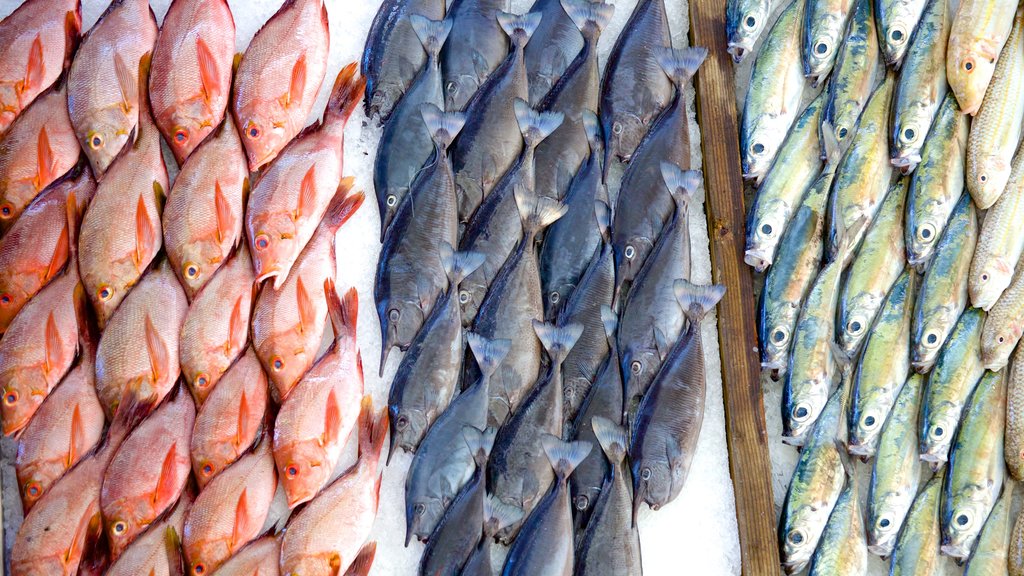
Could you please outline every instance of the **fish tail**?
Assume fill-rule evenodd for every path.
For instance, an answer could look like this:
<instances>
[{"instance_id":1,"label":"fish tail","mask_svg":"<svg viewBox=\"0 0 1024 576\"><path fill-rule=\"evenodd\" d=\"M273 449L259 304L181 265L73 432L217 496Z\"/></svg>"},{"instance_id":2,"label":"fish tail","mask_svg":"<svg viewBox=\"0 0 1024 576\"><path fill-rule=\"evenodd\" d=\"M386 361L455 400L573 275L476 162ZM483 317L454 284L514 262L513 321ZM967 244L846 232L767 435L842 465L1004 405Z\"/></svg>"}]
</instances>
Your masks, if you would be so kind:
<instances>
[{"instance_id":1,"label":"fish tail","mask_svg":"<svg viewBox=\"0 0 1024 576\"><path fill-rule=\"evenodd\" d=\"M481 266L485 260L485 256L481 253L469 251L463 252L455 252L451 245L446 242L442 242L440 246L441 261L449 282L451 288L457 287L462 281L465 278Z\"/></svg>"},{"instance_id":2,"label":"fish tail","mask_svg":"<svg viewBox=\"0 0 1024 576\"><path fill-rule=\"evenodd\" d=\"M563 326L542 322L538 320L533 320L534 330L554 367L560 366L583 332L583 325L578 323L570 323Z\"/></svg>"},{"instance_id":3,"label":"fish tail","mask_svg":"<svg viewBox=\"0 0 1024 576\"><path fill-rule=\"evenodd\" d=\"M823 152L826 165L824 171L828 173L834 172L840 157L841 152L838 140L836 136L834 128L831 122L827 120L822 123L822 136Z\"/></svg>"},{"instance_id":4,"label":"fish tail","mask_svg":"<svg viewBox=\"0 0 1024 576\"><path fill-rule=\"evenodd\" d=\"M596 200L594 204L595 214L598 230L604 244L611 244L611 222L612 210L608 203L603 200ZM598 255L604 247L598 246Z\"/></svg>"},{"instance_id":5,"label":"fish tail","mask_svg":"<svg viewBox=\"0 0 1024 576\"><path fill-rule=\"evenodd\" d=\"M722 285L708 285L698 286L684 279L677 279L674 284L674 290L676 298L686 317L693 324L699 324L709 310L713 308L724 296L726 288Z\"/></svg>"},{"instance_id":6,"label":"fish tail","mask_svg":"<svg viewBox=\"0 0 1024 576\"><path fill-rule=\"evenodd\" d=\"M702 172L697 170L683 170L672 162L661 162L661 171L663 179L675 202L677 210L685 211L693 200L702 180Z\"/></svg>"},{"instance_id":7,"label":"fish tail","mask_svg":"<svg viewBox=\"0 0 1024 576\"><path fill-rule=\"evenodd\" d=\"M606 337L610 340L614 339L618 326L618 317L612 308L608 305L602 305L601 308L600 313Z\"/></svg>"},{"instance_id":8,"label":"fish tail","mask_svg":"<svg viewBox=\"0 0 1024 576\"><path fill-rule=\"evenodd\" d=\"M483 469L486 463L493 446L496 435L496 429L492 427L488 427L482 431L473 426L463 426L462 431L463 438L472 455L479 469Z\"/></svg>"},{"instance_id":9,"label":"fish tail","mask_svg":"<svg viewBox=\"0 0 1024 576\"><path fill-rule=\"evenodd\" d=\"M541 22L542 14L538 12L520 15L499 11L497 17L500 26L517 47L522 48L527 44Z\"/></svg>"},{"instance_id":10,"label":"fish tail","mask_svg":"<svg viewBox=\"0 0 1024 576\"><path fill-rule=\"evenodd\" d=\"M367 395L362 398L358 424L359 428L358 447L359 459L366 458L379 459L385 440L388 434L388 414L387 407L382 408L378 416L374 418L374 410L372 397Z\"/></svg>"},{"instance_id":11,"label":"fish tail","mask_svg":"<svg viewBox=\"0 0 1024 576\"><path fill-rule=\"evenodd\" d=\"M450 146L465 124L466 116L460 112L445 112L432 103L425 103L419 110L433 141L437 146L444 150Z\"/></svg>"},{"instance_id":12,"label":"fish tail","mask_svg":"<svg viewBox=\"0 0 1024 576\"><path fill-rule=\"evenodd\" d=\"M566 442L551 434L544 434L542 438L542 445L549 461L559 481L565 481L576 467L588 456L592 449L592 443L583 441Z\"/></svg>"},{"instance_id":13,"label":"fish tail","mask_svg":"<svg viewBox=\"0 0 1024 576\"><path fill-rule=\"evenodd\" d=\"M358 211L365 199L365 195L363 191L351 192L354 182L354 177L346 177L341 180L321 223L335 233Z\"/></svg>"},{"instance_id":14,"label":"fish tail","mask_svg":"<svg viewBox=\"0 0 1024 576\"><path fill-rule=\"evenodd\" d=\"M617 465L624 460L628 446L628 442L625 428L609 419L602 416L595 416L592 421L593 431L604 452L613 466Z\"/></svg>"},{"instance_id":15,"label":"fish tail","mask_svg":"<svg viewBox=\"0 0 1024 576\"><path fill-rule=\"evenodd\" d=\"M524 141L527 148L533 149L560 126L564 119L564 114L560 112L539 112L530 107L529 103L517 97L514 102L514 112Z\"/></svg>"},{"instance_id":16,"label":"fish tail","mask_svg":"<svg viewBox=\"0 0 1024 576\"><path fill-rule=\"evenodd\" d=\"M516 506L503 503L497 496L489 495L484 499L484 513L485 523L484 530L490 536L492 536L504 528L518 523L523 518L523 510Z\"/></svg>"},{"instance_id":17,"label":"fish tail","mask_svg":"<svg viewBox=\"0 0 1024 576\"><path fill-rule=\"evenodd\" d=\"M139 116L142 118L152 119L152 112L149 94L149 79L151 67L152 55L152 51L148 51L140 57L138 65L138 80L137 87L139 92L138 96L139 104Z\"/></svg>"},{"instance_id":18,"label":"fish tail","mask_svg":"<svg viewBox=\"0 0 1024 576\"><path fill-rule=\"evenodd\" d=\"M366 82L365 78L360 75L358 63L352 62L341 69L335 81L327 107L327 113L338 118L343 126L358 105L362 98Z\"/></svg>"},{"instance_id":19,"label":"fish tail","mask_svg":"<svg viewBox=\"0 0 1024 576\"><path fill-rule=\"evenodd\" d=\"M708 50L703 47L690 47L679 49L661 48L657 54L657 61L667 75L677 87L682 86L692 77L708 55Z\"/></svg>"},{"instance_id":20,"label":"fish tail","mask_svg":"<svg viewBox=\"0 0 1024 576\"><path fill-rule=\"evenodd\" d=\"M524 240L532 240L541 231L564 215L568 208L565 204L547 197L538 195L533 191L523 186L516 186L514 193L515 200L522 220Z\"/></svg>"},{"instance_id":21,"label":"fish tail","mask_svg":"<svg viewBox=\"0 0 1024 576\"><path fill-rule=\"evenodd\" d=\"M419 14L411 14L409 17L411 26L422 44L424 49L428 54L428 56L436 60L451 31L453 22L449 19L437 20L432 20Z\"/></svg>"},{"instance_id":22,"label":"fish tail","mask_svg":"<svg viewBox=\"0 0 1024 576\"><path fill-rule=\"evenodd\" d=\"M374 541L365 544L360 550L346 572L344 576L367 576L370 572L374 561L377 548L377 543Z\"/></svg>"},{"instance_id":23,"label":"fish tail","mask_svg":"<svg viewBox=\"0 0 1024 576\"><path fill-rule=\"evenodd\" d=\"M329 314L336 342L345 339L350 339L354 342L356 335L358 312L358 293L355 287L349 288L343 299L339 297L333 279L327 278L324 282L324 291L326 296Z\"/></svg>"},{"instance_id":24,"label":"fish tail","mask_svg":"<svg viewBox=\"0 0 1024 576\"><path fill-rule=\"evenodd\" d=\"M591 154L600 154L602 150L602 132L599 118L593 111L587 110L582 111L582 119L584 130L587 136Z\"/></svg>"},{"instance_id":25,"label":"fish tail","mask_svg":"<svg viewBox=\"0 0 1024 576\"><path fill-rule=\"evenodd\" d=\"M490 340L473 332L467 332L466 337L475 359L483 377L486 379L493 375L499 365L503 362L509 351L511 346L511 341L507 339Z\"/></svg>"},{"instance_id":26,"label":"fish tail","mask_svg":"<svg viewBox=\"0 0 1024 576\"><path fill-rule=\"evenodd\" d=\"M614 14L615 10L613 5L598 1L586 0L561 0L561 5L566 13L586 38L596 39L609 24Z\"/></svg>"}]
</instances>

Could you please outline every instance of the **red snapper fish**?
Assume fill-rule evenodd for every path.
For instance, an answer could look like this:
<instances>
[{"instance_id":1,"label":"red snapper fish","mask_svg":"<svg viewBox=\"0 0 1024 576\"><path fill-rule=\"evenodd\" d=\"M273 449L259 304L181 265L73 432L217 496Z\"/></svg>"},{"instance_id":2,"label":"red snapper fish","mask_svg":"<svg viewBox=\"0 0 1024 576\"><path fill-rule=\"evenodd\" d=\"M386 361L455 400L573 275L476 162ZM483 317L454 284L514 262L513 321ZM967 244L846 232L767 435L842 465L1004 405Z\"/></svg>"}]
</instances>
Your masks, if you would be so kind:
<instances>
[{"instance_id":1,"label":"red snapper fish","mask_svg":"<svg viewBox=\"0 0 1024 576\"><path fill-rule=\"evenodd\" d=\"M217 576L279 576L280 537L275 536L264 536L254 541L242 549L223 564L217 572Z\"/></svg>"},{"instance_id":2,"label":"red snapper fish","mask_svg":"<svg viewBox=\"0 0 1024 576\"><path fill-rule=\"evenodd\" d=\"M182 494L173 510L161 520L152 524L147 530L132 543L109 569L105 576L177 576L181 575L180 540L186 514L192 505L192 497L187 491Z\"/></svg>"}]
</instances>

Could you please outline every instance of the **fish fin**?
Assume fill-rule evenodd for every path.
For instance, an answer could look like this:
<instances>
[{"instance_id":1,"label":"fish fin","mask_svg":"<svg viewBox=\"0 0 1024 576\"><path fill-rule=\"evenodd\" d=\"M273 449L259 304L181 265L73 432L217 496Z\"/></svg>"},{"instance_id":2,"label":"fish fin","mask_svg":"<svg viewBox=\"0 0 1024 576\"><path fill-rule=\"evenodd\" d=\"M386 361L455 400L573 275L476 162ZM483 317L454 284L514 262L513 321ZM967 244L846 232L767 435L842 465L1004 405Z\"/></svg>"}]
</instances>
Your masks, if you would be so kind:
<instances>
[{"instance_id":1,"label":"fish fin","mask_svg":"<svg viewBox=\"0 0 1024 576\"><path fill-rule=\"evenodd\" d=\"M172 525L168 525L164 534L164 546L167 556L169 571L169 576L184 576L185 572L183 560L181 552L181 540L176 528Z\"/></svg>"},{"instance_id":2,"label":"fish fin","mask_svg":"<svg viewBox=\"0 0 1024 576\"><path fill-rule=\"evenodd\" d=\"M45 329L44 358L44 370L48 375L55 367L57 357L60 352L61 345L60 334L55 322L54 312L51 310L47 318Z\"/></svg>"},{"instance_id":3,"label":"fish fin","mask_svg":"<svg viewBox=\"0 0 1024 576\"><path fill-rule=\"evenodd\" d=\"M624 459L629 445L625 428L609 419L602 416L596 416L592 418L592 427L596 437L609 461L613 466L621 463Z\"/></svg>"},{"instance_id":4,"label":"fish fin","mask_svg":"<svg viewBox=\"0 0 1024 576\"><path fill-rule=\"evenodd\" d=\"M822 139L823 152L826 165L824 171L831 173L834 172L836 166L839 160L841 153L840 145L836 136L834 128L830 121L826 120L822 123Z\"/></svg>"},{"instance_id":5,"label":"fish fin","mask_svg":"<svg viewBox=\"0 0 1024 576\"><path fill-rule=\"evenodd\" d=\"M598 229L604 244L611 244L611 223L612 215L611 208L608 203L603 200L595 200L594 206L595 212L595 217ZM602 248L598 246L598 255Z\"/></svg>"},{"instance_id":6,"label":"fish fin","mask_svg":"<svg viewBox=\"0 0 1024 576\"><path fill-rule=\"evenodd\" d=\"M541 112L533 109L528 102L517 97L513 103L514 113L526 147L534 148L560 126L564 119L564 114L560 112Z\"/></svg>"},{"instance_id":7,"label":"fish fin","mask_svg":"<svg viewBox=\"0 0 1024 576\"><path fill-rule=\"evenodd\" d=\"M55 161L45 124L40 129L37 140L37 171L35 185L36 189L40 190L44 188L55 179Z\"/></svg>"},{"instance_id":8,"label":"fish fin","mask_svg":"<svg viewBox=\"0 0 1024 576\"><path fill-rule=\"evenodd\" d=\"M232 553L237 550L240 545L248 541L249 536L254 532L254 528L252 524L253 519L250 515L247 493L247 488L243 487L236 503L234 520L229 547Z\"/></svg>"},{"instance_id":9,"label":"fish fin","mask_svg":"<svg viewBox=\"0 0 1024 576\"><path fill-rule=\"evenodd\" d=\"M324 418L324 431L323 446L334 445L340 440L339 430L342 428L341 410L335 389L331 388L326 403Z\"/></svg>"},{"instance_id":10,"label":"fish fin","mask_svg":"<svg viewBox=\"0 0 1024 576\"><path fill-rule=\"evenodd\" d=\"M681 49L661 48L656 51L656 57L659 64L666 74L677 87L686 83L696 72L708 55L708 50L703 47L690 47Z\"/></svg>"},{"instance_id":11,"label":"fish fin","mask_svg":"<svg viewBox=\"0 0 1024 576\"><path fill-rule=\"evenodd\" d=\"M70 469L86 449L85 442L85 433L79 405L75 404L73 411L71 421L68 449L67 455L63 463L65 470Z\"/></svg>"},{"instance_id":12,"label":"fish fin","mask_svg":"<svg viewBox=\"0 0 1024 576\"><path fill-rule=\"evenodd\" d=\"M464 127L466 120L466 115L460 112L445 112L432 103L426 103L420 106L420 114L435 145L444 151L449 147Z\"/></svg>"},{"instance_id":13,"label":"fish fin","mask_svg":"<svg viewBox=\"0 0 1024 576\"><path fill-rule=\"evenodd\" d=\"M600 314L606 337L611 341L615 336L618 325L618 318L615 312L609 305L603 304L601 307Z\"/></svg>"},{"instance_id":14,"label":"fish fin","mask_svg":"<svg viewBox=\"0 0 1024 576\"><path fill-rule=\"evenodd\" d=\"M660 360L664 361L669 354L673 346L673 344L665 333L659 327L655 326L653 328L653 333L656 350L658 353Z\"/></svg>"},{"instance_id":15,"label":"fish fin","mask_svg":"<svg viewBox=\"0 0 1024 576\"><path fill-rule=\"evenodd\" d=\"M62 227L44 277L44 281L48 281L57 275L68 261L70 248L69 243L69 233L68 228L69 224L65 223L66 224Z\"/></svg>"},{"instance_id":16,"label":"fish fin","mask_svg":"<svg viewBox=\"0 0 1024 576\"><path fill-rule=\"evenodd\" d=\"M237 453L248 436L248 425L250 410L247 395L243 387L238 405L239 409L236 425L236 431L232 443Z\"/></svg>"},{"instance_id":17,"label":"fish fin","mask_svg":"<svg viewBox=\"0 0 1024 576\"><path fill-rule=\"evenodd\" d=\"M520 15L499 11L497 14L497 19L501 27L516 46L523 47L527 44L541 22L542 16L541 12L536 12Z\"/></svg>"},{"instance_id":18,"label":"fish fin","mask_svg":"<svg viewBox=\"0 0 1024 576\"><path fill-rule=\"evenodd\" d=\"M218 243L223 243L231 234L234 228L235 220L231 205L223 193L219 180L215 180L215 193L214 197L217 228L217 239Z\"/></svg>"},{"instance_id":19,"label":"fish fin","mask_svg":"<svg viewBox=\"0 0 1024 576\"><path fill-rule=\"evenodd\" d=\"M359 303L357 290L354 286L348 290L343 298L339 298L333 279L327 278L324 283L324 289L327 301L328 309L336 342L344 338L355 340L356 336Z\"/></svg>"},{"instance_id":20,"label":"fish fin","mask_svg":"<svg viewBox=\"0 0 1024 576\"><path fill-rule=\"evenodd\" d=\"M232 350L241 350L245 343L246 336L248 325L247 319L243 319L243 301L245 298L245 294L241 294L236 300L229 318L229 332L227 341L225 343L225 355L231 355Z\"/></svg>"},{"instance_id":21,"label":"fish fin","mask_svg":"<svg viewBox=\"0 0 1024 576\"><path fill-rule=\"evenodd\" d=\"M595 37L608 26L614 14L614 5L588 0L561 0L562 8L582 33L586 36L589 28L594 28L596 33L590 32Z\"/></svg>"},{"instance_id":22,"label":"fish fin","mask_svg":"<svg viewBox=\"0 0 1024 576\"><path fill-rule=\"evenodd\" d=\"M164 458L156 486L152 496L151 503L155 508L162 503L171 502L176 494L177 490L175 475L174 471L177 457L177 443L174 441L168 450Z\"/></svg>"},{"instance_id":23,"label":"fish fin","mask_svg":"<svg viewBox=\"0 0 1024 576\"><path fill-rule=\"evenodd\" d=\"M308 216L315 209L316 199L316 163L310 165L300 184L298 203L293 218L297 220L304 216Z\"/></svg>"},{"instance_id":24,"label":"fish fin","mask_svg":"<svg viewBox=\"0 0 1024 576\"><path fill-rule=\"evenodd\" d=\"M307 73L306 53L304 52L296 61L292 68L288 91L282 96L281 101L282 106L289 109L293 104L301 101L305 89Z\"/></svg>"},{"instance_id":25,"label":"fish fin","mask_svg":"<svg viewBox=\"0 0 1024 576\"><path fill-rule=\"evenodd\" d=\"M481 266L486 258L482 253L469 251L465 252L455 252L447 242L443 242L439 245L441 261L450 285L450 289L454 289L466 277Z\"/></svg>"},{"instance_id":26,"label":"fish fin","mask_svg":"<svg viewBox=\"0 0 1024 576\"><path fill-rule=\"evenodd\" d=\"M452 29L453 23L452 19L445 19L437 21L429 19L419 14L410 14L409 18L411 26L419 39L424 49L431 58L437 58Z\"/></svg>"},{"instance_id":27,"label":"fish fin","mask_svg":"<svg viewBox=\"0 0 1024 576\"><path fill-rule=\"evenodd\" d=\"M141 271L144 268L147 261L147 257L155 253L157 241L156 232L150 220L144 197L140 194L137 204L135 219L136 228L135 243L135 250L133 255L133 260L137 270Z\"/></svg>"},{"instance_id":28,"label":"fish fin","mask_svg":"<svg viewBox=\"0 0 1024 576\"><path fill-rule=\"evenodd\" d=\"M371 396L367 395L362 398L358 424L359 428L358 451L360 460L364 457L379 458L388 430L388 414L387 407L383 407L376 419L373 414L373 401Z\"/></svg>"},{"instance_id":29,"label":"fish fin","mask_svg":"<svg viewBox=\"0 0 1024 576\"><path fill-rule=\"evenodd\" d=\"M41 36L38 32L30 48L25 73L24 80L17 86L20 88L19 95L29 92L40 87L43 81L45 74L45 63Z\"/></svg>"},{"instance_id":30,"label":"fish fin","mask_svg":"<svg viewBox=\"0 0 1024 576\"><path fill-rule=\"evenodd\" d=\"M701 171L695 170L683 170L675 164L670 162L661 162L661 171L663 180L674 200L677 212L684 213L693 201L700 186L703 176Z\"/></svg>"},{"instance_id":31,"label":"fish fin","mask_svg":"<svg viewBox=\"0 0 1024 576\"><path fill-rule=\"evenodd\" d=\"M568 209L567 205L548 197L539 195L525 187L516 185L514 192L514 196L522 222L524 241L531 241L542 230L563 216Z\"/></svg>"},{"instance_id":32,"label":"fish fin","mask_svg":"<svg viewBox=\"0 0 1024 576\"><path fill-rule=\"evenodd\" d=\"M377 546L376 541L367 543L362 547L353 561L347 570L344 576L368 576L372 567L375 557Z\"/></svg>"},{"instance_id":33,"label":"fish fin","mask_svg":"<svg viewBox=\"0 0 1024 576\"><path fill-rule=\"evenodd\" d=\"M695 285L684 279L677 279L673 285L675 296L688 321L699 324L709 310L715 307L724 295L726 290L725 285L707 285L701 286Z\"/></svg>"},{"instance_id":34,"label":"fish fin","mask_svg":"<svg viewBox=\"0 0 1024 576\"><path fill-rule=\"evenodd\" d=\"M511 345L511 340L506 339L490 340L474 332L466 332L466 338L478 366L485 379L490 378L498 367L504 360L510 349Z\"/></svg>"},{"instance_id":35,"label":"fish fin","mask_svg":"<svg viewBox=\"0 0 1024 576\"><path fill-rule=\"evenodd\" d=\"M600 154L603 145L602 140L602 134L599 117L593 111L587 110L582 111L582 120L584 128L590 147L590 154Z\"/></svg>"},{"instance_id":36,"label":"fish fin","mask_svg":"<svg viewBox=\"0 0 1024 576\"><path fill-rule=\"evenodd\" d=\"M583 325L579 323L571 323L561 326L536 320L532 321L534 330L549 358L552 366L560 366L583 332Z\"/></svg>"},{"instance_id":37,"label":"fish fin","mask_svg":"<svg viewBox=\"0 0 1024 576\"><path fill-rule=\"evenodd\" d=\"M316 312L312 301L302 281L301 277L297 277L296 288L296 304L299 315L299 328L301 332L311 329L315 322L316 318Z\"/></svg>"},{"instance_id":38,"label":"fish fin","mask_svg":"<svg viewBox=\"0 0 1024 576\"><path fill-rule=\"evenodd\" d=\"M138 79L136 75L137 71L127 65L119 53L115 53L114 60L115 73L120 91L121 99L120 107L125 115L129 114L132 108L132 99L137 97L139 93Z\"/></svg>"},{"instance_id":39,"label":"fish fin","mask_svg":"<svg viewBox=\"0 0 1024 576\"><path fill-rule=\"evenodd\" d=\"M493 446L497 432L495 428L489 427L482 431L473 426L462 426L462 435L465 442L471 453L478 468L482 470L486 463Z\"/></svg>"},{"instance_id":40,"label":"fish fin","mask_svg":"<svg viewBox=\"0 0 1024 576\"><path fill-rule=\"evenodd\" d=\"M167 346L155 327L148 313L145 317L145 337L151 373L151 377L154 382L158 380L164 375L169 374L169 355Z\"/></svg>"},{"instance_id":41,"label":"fish fin","mask_svg":"<svg viewBox=\"0 0 1024 576\"><path fill-rule=\"evenodd\" d=\"M64 28L65 34L65 52L64 69L68 69L80 42L82 23L80 2L75 9L67 12L65 16Z\"/></svg>"},{"instance_id":42,"label":"fish fin","mask_svg":"<svg viewBox=\"0 0 1024 576\"><path fill-rule=\"evenodd\" d=\"M589 454L592 448L592 444L585 441L564 442L556 436L549 434L544 434L541 440L546 455L559 480L564 481L572 472Z\"/></svg>"},{"instance_id":43,"label":"fish fin","mask_svg":"<svg viewBox=\"0 0 1024 576\"><path fill-rule=\"evenodd\" d=\"M78 234L81 217L76 192L70 191L66 198L65 213L66 223L68 231L68 258L69 266L77 275L78 249Z\"/></svg>"},{"instance_id":44,"label":"fish fin","mask_svg":"<svg viewBox=\"0 0 1024 576\"><path fill-rule=\"evenodd\" d=\"M206 104L210 104L215 94L218 94L222 88L220 78L218 74L216 61L209 47L201 37L196 37L196 51L202 88L203 97Z\"/></svg>"},{"instance_id":45,"label":"fish fin","mask_svg":"<svg viewBox=\"0 0 1024 576\"><path fill-rule=\"evenodd\" d=\"M495 534L502 529L516 524L523 518L524 514L523 510L519 507L502 502L497 496L491 494L484 497L484 505L485 531L491 535Z\"/></svg>"},{"instance_id":46,"label":"fish fin","mask_svg":"<svg viewBox=\"0 0 1024 576\"><path fill-rule=\"evenodd\" d=\"M352 62L344 67L339 73L335 81L328 104L327 112L339 118L342 123L346 122L357 107L362 98L365 89L366 79L360 75L358 63Z\"/></svg>"},{"instance_id":47,"label":"fish fin","mask_svg":"<svg viewBox=\"0 0 1024 576\"><path fill-rule=\"evenodd\" d=\"M325 213L322 224L334 233L357 212L365 200L365 194L361 191L350 193L355 179L351 177L345 177L341 182Z\"/></svg>"}]
</instances>

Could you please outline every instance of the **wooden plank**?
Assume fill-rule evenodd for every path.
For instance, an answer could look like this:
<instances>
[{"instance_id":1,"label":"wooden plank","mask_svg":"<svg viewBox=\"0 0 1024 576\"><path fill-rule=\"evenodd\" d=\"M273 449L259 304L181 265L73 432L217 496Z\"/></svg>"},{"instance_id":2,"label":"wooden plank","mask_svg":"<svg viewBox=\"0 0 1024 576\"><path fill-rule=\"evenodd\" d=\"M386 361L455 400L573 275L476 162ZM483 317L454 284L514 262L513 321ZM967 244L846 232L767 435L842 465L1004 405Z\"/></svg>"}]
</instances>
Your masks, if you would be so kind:
<instances>
[{"instance_id":1,"label":"wooden plank","mask_svg":"<svg viewBox=\"0 0 1024 576\"><path fill-rule=\"evenodd\" d=\"M760 388L753 289L751 271L743 262L745 215L739 150L734 71L726 46L724 1L720 0L689 0L691 45L707 47L710 53L695 77L697 116L701 131L706 201L713 280L728 287L718 309L718 325L730 468L735 494L743 573L748 576L780 573L771 478L771 466L762 392Z\"/></svg>"}]
</instances>

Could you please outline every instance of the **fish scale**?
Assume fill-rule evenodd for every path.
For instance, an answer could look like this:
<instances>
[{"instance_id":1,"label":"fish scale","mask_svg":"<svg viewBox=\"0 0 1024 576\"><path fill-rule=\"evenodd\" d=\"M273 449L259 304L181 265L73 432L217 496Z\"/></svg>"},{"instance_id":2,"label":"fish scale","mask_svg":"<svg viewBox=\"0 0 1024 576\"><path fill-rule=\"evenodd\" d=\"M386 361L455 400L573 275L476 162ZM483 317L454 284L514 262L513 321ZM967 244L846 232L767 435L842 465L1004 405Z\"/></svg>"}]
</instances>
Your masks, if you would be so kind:
<instances>
[{"instance_id":1,"label":"fish scale","mask_svg":"<svg viewBox=\"0 0 1024 576\"><path fill-rule=\"evenodd\" d=\"M1024 478L1024 347L1018 347L1014 354L1011 366L1006 369L1007 387L1007 402L1005 444L1004 451L1007 468L1010 477L1018 481Z\"/></svg>"}]
</instances>

